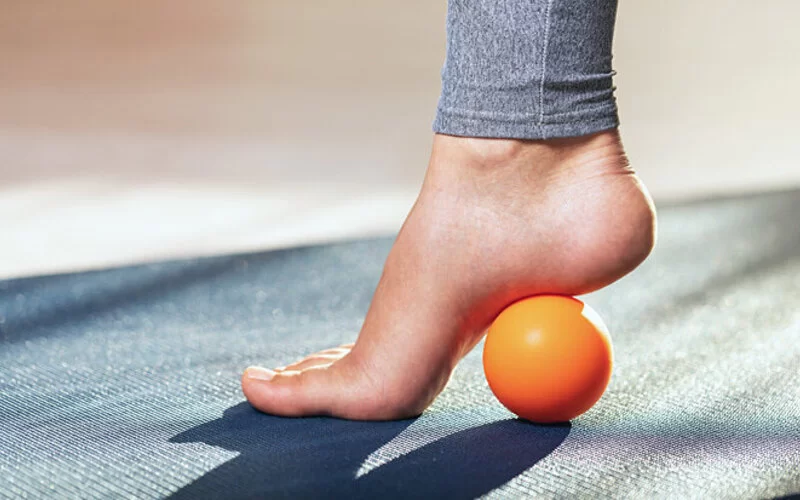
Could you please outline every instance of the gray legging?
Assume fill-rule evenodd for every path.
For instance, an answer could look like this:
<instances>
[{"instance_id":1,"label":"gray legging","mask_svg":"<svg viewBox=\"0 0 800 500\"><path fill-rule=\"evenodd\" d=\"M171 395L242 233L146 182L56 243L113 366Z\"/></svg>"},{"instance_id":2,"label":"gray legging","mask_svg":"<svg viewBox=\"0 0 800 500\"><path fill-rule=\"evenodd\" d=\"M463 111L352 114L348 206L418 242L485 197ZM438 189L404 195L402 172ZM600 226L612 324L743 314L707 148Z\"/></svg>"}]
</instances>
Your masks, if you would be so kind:
<instances>
[{"instance_id":1,"label":"gray legging","mask_svg":"<svg viewBox=\"0 0 800 500\"><path fill-rule=\"evenodd\" d=\"M616 127L618 122L611 67L613 34L617 0L449 0L447 20L447 53L442 75L442 92L434 125L434 132L462 136L540 139L584 135Z\"/></svg>"}]
</instances>

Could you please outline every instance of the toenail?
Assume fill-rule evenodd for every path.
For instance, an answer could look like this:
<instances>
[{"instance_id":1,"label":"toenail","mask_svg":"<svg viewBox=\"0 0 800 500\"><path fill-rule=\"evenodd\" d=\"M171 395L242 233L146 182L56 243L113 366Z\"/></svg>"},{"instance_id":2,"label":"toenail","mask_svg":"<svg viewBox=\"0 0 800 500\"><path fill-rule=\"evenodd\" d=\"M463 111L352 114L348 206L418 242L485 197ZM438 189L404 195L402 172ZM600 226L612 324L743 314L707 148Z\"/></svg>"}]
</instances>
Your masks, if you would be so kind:
<instances>
[{"instance_id":1,"label":"toenail","mask_svg":"<svg viewBox=\"0 0 800 500\"><path fill-rule=\"evenodd\" d=\"M259 367L250 367L246 369L245 374L248 379L255 380L268 381L272 379L276 374L276 372L271 370Z\"/></svg>"}]
</instances>

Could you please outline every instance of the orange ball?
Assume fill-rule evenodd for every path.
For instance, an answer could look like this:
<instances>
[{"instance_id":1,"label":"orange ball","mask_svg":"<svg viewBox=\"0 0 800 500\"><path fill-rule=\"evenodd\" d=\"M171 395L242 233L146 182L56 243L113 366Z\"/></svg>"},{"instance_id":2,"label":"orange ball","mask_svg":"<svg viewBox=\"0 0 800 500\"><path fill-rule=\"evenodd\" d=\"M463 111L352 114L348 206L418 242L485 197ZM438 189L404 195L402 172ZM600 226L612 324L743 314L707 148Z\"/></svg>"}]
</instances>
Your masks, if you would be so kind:
<instances>
[{"instance_id":1,"label":"orange ball","mask_svg":"<svg viewBox=\"0 0 800 500\"><path fill-rule=\"evenodd\" d=\"M538 423L551 423L568 421L584 413L598 401L607 387L612 371L612 350L609 332L597 313L578 299L566 296L540 295L518 301L501 312L489 328L483 354L483 361L486 378L493 393L504 406L520 417Z\"/></svg>"}]
</instances>

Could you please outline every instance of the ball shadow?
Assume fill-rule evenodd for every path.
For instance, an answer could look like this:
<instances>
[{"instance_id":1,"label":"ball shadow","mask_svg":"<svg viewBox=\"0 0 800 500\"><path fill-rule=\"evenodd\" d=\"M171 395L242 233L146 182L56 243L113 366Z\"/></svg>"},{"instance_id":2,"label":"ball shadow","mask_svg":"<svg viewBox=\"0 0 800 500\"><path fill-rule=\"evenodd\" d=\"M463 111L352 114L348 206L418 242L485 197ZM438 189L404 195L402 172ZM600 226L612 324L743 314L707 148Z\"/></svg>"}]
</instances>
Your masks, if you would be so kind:
<instances>
[{"instance_id":1,"label":"ball shadow","mask_svg":"<svg viewBox=\"0 0 800 500\"><path fill-rule=\"evenodd\" d=\"M186 431L170 439L174 443L200 442L238 452L238 456L210 471L174 494L175 499L217 496L229 498L266 497L270 498L327 497L365 498L378 497L420 497L475 498L503 485L537 463L557 448L570 433L570 424L542 426L519 420L504 420L460 431L404 454L364 474L357 474L365 459L407 428L414 420L387 422L358 422L327 418L288 419L260 414L244 402L226 410L221 418Z\"/></svg>"}]
</instances>

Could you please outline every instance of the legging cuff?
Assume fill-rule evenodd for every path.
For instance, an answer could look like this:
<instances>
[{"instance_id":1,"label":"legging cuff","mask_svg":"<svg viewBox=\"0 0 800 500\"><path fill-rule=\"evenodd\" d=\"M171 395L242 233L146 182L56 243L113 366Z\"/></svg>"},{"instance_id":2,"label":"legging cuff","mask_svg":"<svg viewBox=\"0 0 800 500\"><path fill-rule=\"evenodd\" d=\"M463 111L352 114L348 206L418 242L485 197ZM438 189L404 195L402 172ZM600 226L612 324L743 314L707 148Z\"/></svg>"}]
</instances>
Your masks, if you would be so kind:
<instances>
[{"instance_id":1,"label":"legging cuff","mask_svg":"<svg viewBox=\"0 0 800 500\"><path fill-rule=\"evenodd\" d=\"M433 131L441 134L470 137L528 139L544 139L583 136L619 127L619 120L616 105L609 105L567 115L542 117L534 115L511 116L497 113L475 112L464 110L448 109L439 107L433 125Z\"/></svg>"}]
</instances>

